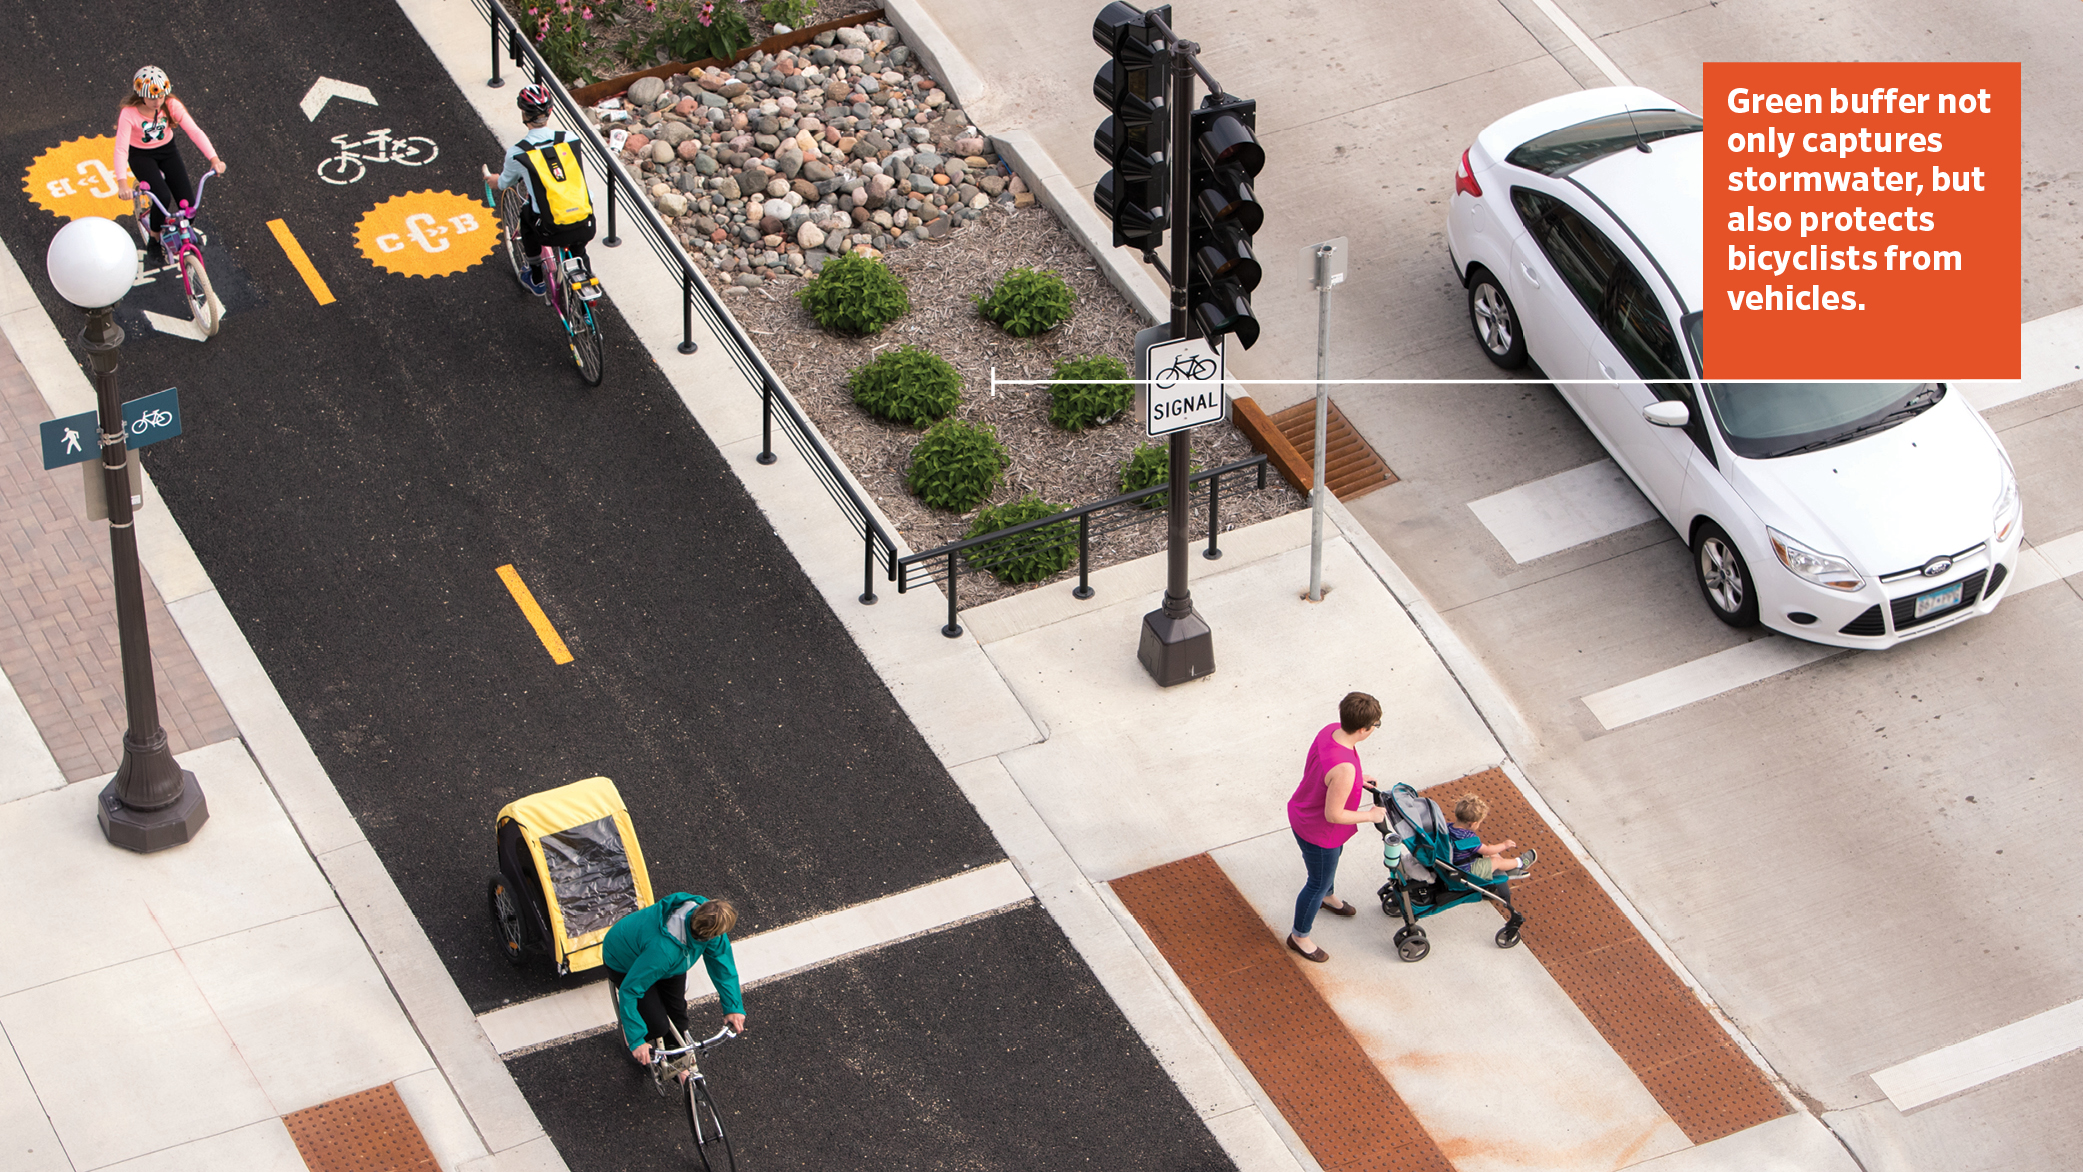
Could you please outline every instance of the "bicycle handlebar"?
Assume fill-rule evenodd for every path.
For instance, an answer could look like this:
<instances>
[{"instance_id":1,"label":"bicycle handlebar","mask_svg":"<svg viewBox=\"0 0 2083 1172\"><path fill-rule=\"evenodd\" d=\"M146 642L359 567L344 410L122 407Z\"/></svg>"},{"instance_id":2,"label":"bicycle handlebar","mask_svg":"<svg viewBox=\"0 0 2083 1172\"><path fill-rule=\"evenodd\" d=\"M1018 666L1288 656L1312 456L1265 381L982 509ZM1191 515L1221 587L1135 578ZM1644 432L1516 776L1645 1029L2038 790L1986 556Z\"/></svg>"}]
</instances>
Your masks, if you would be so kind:
<instances>
[{"instance_id":1,"label":"bicycle handlebar","mask_svg":"<svg viewBox=\"0 0 2083 1172\"><path fill-rule=\"evenodd\" d=\"M189 216L199 214L203 190L209 179L215 176L215 169L207 169L197 183L195 193L195 199L192 205L183 202L183 206ZM175 214L151 191L149 182L139 181L136 185L136 190L145 194L158 209L163 216L171 216Z\"/></svg>"},{"instance_id":2,"label":"bicycle handlebar","mask_svg":"<svg viewBox=\"0 0 2083 1172\"><path fill-rule=\"evenodd\" d=\"M654 1061L661 1059L681 1056L691 1052L700 1052L713 1047L738 1036L737 1032L727 1025L720 1029L718 1033L704 1040L690 1042L686 1045L677 1049L668 1049L661 1047L654 1047L653 1051Z\"/></svg>"}]
</instances>

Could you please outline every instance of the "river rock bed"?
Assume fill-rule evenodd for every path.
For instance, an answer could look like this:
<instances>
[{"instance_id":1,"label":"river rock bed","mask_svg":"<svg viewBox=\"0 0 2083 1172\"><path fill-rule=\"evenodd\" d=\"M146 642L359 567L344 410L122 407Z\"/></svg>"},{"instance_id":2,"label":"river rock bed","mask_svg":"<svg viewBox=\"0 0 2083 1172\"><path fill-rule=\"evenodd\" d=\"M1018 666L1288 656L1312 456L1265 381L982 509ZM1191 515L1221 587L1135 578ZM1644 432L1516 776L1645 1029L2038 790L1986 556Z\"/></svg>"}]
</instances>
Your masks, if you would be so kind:
<instances>
[{"instance_id":1,"label":"river rock bed","mask_svg":"<svg viewBox=\"0 0 2083 1172\"><path fill-rule=\"evenodd\" d=\"M889 24L874 23L827 32L797 49L754 55L729 70L713 67L667 79L644 78L589 111L604 136L621 132L620 153L689 253L738 288L755 287L777 276L813 273L834 252L849 250L874 256L942 236L980 217L987 207L1032 201L1022 185Z\"/></svg>"}]
</instances>

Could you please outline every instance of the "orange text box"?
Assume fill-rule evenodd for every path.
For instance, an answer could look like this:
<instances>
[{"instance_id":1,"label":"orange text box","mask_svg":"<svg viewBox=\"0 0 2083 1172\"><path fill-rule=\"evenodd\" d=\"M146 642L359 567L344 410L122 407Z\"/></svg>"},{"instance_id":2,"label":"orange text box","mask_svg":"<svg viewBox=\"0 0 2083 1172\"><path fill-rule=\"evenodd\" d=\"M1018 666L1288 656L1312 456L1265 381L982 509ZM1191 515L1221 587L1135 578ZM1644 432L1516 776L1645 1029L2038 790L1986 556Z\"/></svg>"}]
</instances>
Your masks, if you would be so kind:
<instances>
[{"instance_id":1,"label":"orange text box","mask_svg":"<svg viewBox=\"0 0 2083 1172\"><path fill-rule=\"evenodd\" d=\"M1716 381L2006 379L2020 376L2020 66L2016 63L1705 63L1704 260L1706 290L1705 373Z\"/></svg>"}]
</instances>

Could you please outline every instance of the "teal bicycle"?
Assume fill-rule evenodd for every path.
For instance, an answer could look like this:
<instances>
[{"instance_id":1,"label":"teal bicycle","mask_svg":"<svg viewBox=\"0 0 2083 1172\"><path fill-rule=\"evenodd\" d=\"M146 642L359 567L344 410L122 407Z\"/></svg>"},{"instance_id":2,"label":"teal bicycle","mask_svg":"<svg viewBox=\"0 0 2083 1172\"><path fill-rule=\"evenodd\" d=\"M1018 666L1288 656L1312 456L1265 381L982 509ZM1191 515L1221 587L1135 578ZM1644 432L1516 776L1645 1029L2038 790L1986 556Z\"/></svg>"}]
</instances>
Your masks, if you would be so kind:
<instances>
[{"instance_id":1,"label":"teal bicycle","mask_svg":"<svg viewBox=\"0 0 2083 1172\"><path fill-rule=\"evenodd\" d=\"M487 182L485 189L486 204L498 211L506 253L517 283L532 296L541 296L558 317L572 357L586 386L600 386L604 376L604 339L592 306L605 292L582 258L566 248L544 247L538 257L529 257L522 231L523 218L529 214L528 196L520 186L499 191ZM527 276L531 260L542 265L545 288L539 295Z\"/></svg>"}]
</instances>

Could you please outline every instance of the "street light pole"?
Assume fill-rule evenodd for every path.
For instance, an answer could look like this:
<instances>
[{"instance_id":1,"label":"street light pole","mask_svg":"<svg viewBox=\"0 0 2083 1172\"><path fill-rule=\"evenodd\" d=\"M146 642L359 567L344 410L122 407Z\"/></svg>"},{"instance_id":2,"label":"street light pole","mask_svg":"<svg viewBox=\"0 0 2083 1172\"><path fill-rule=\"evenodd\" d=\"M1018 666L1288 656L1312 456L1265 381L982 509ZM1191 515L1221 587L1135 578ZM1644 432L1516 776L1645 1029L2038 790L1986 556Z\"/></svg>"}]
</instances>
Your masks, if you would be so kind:
<instances>
[{"instance_id":1,"label":"street light pole","mask_svg":"<svg viewBox=\"0 0 2083 1172\"><path fill-rule=\"evenodd\" d=\"M125 337L112 310L135 276L137 259L128 234L111 221L88 217L69 223L53 241L46 261L54 285L67 300L89 311L82 339L94 376L128 726L123 738L123 756L115 775L99 796L97 818L108 842L145 854L191 840L209 816L198 780L174 760L159 720L135 531L125 423L117 388L118 351Z\"/></svg>"}]
</instances>

